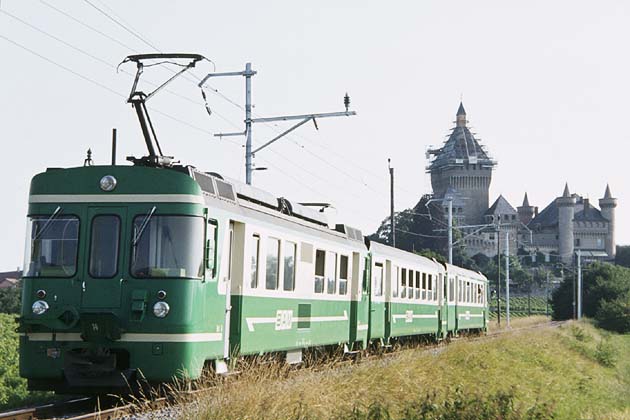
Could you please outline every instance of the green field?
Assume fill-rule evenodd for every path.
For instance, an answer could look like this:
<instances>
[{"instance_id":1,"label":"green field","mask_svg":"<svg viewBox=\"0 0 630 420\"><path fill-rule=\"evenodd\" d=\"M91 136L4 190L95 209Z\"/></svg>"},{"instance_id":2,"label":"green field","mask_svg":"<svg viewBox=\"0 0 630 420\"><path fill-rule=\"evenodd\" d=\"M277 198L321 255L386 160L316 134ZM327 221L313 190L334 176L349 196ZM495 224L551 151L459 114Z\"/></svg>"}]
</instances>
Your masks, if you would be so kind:
<instances>
[{"instance_id":1,"label":"green field","mask_svg":"<svg viewBox=\"0 0 630 420\"><path fill-rule=\"evenodd\" d=\"M186 409L181 418L224 419L434 419L495 419L533 419L630 418L630 335L621 336L605 333L586 323L569 323L560 328L514 331L488 340L460 340L436 349L406 349L386 358L372 357L359 365L322 367L292 371L278 364L244 370L239 379L221 385ZM531 323L530 319L515 319L512 328Z\"/></svg>"},{"instance_id":2,"label":"green field","mask_svg":"<svg viewBox=\"0 0 630 420\"><path fill-rule=\"evenodd\" d=\"M545 315L548 309L550 315L552 310L551 305L547 306L547 301L545 297L531 297L530 306L528 307L528 297L510 297L510 317L520 317L538 315ZM496 318L496 300L492 300L490 303L490 318L492 319ZM506 300L501 297L501 317L505 316L506 312Z\"/></svg>"}]
</instances>

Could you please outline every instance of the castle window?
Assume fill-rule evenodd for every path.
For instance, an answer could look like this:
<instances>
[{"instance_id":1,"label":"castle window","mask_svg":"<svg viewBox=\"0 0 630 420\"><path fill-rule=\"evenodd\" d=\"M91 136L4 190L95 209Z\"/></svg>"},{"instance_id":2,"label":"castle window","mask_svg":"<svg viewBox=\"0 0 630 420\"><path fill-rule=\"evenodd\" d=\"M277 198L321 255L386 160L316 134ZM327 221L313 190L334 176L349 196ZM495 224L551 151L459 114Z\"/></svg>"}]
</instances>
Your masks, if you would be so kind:
<instances>
[{"instance_id":1,"label":"castle window","mask_svg":"<svg viewBox=\"0 0 630 420\"><path fill-rule=\"evenodd\" d=\"M580 244L580 238L576 238L575 241L575 246L578 246L579 248Z\"/></svg>"}]
</instances>

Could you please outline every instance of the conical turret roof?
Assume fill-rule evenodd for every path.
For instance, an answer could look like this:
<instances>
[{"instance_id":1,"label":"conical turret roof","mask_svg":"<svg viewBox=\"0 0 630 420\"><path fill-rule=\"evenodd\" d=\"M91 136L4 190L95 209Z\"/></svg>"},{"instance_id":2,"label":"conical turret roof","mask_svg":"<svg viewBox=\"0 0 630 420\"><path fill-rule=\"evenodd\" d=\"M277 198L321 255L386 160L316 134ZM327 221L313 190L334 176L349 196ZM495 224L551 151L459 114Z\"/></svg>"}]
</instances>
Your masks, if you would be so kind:
<instances>
[{"instance_id":1,"label":"conical turret roof","mask_svg":"<svg viewBox=\"0 0 630 420\"><path fill-rule=\"evenodd\" d=\"M428 169L432 170L447 166L467 164L477 164L491 167L495 167L495 163L490 157L486 151L465 124L458 124L453 130L448 138L441 148L429 151L428 153L435 156L434 160L430 164ZM463 105L461 102L456 116L460 119L466 115Z\"/></svg>"},{"instance_id":2,"label":"conical turret roof","mask_svg":"<svg viewBox=\"0 0 630 420\"><path fill-rule=\"evenodd\" d=\"M463 102L460 102L460 104L456 115L459 116L465 116L466 114L466 112L463 106Z\"/></svg>"},{"instance_id":3,"label":"conical turret roof","mask_svg":"<svg viewBox=\"0 0 630 420\"><path fill-rule=\"evenodd\" d=\"M609 185L607 184L605 192L604 199L608 199L613 198L611 193Z\"/></svg>"},{"instance_id":4,"label":"conical turret roof","mask_svg":"<svg viewBox=\"0 0 630 420\"><path fill-rule=\"evenodd\" d=\"M562 197L566 198L570 198L571 196L568 185L568 181L566 184L565 182L565 186Z\"/></svg>"},{"instance_id":5,"label":"conical turret roof","mask_svg":"<svg viewBox=\"0 0 630 420\"><path fill-rule=\"evenodd\" d=\"M528 195L526 191L525 193L523 202L522 207L530 207L529 201L528 199Z\"/></svg>"}]
</instances>

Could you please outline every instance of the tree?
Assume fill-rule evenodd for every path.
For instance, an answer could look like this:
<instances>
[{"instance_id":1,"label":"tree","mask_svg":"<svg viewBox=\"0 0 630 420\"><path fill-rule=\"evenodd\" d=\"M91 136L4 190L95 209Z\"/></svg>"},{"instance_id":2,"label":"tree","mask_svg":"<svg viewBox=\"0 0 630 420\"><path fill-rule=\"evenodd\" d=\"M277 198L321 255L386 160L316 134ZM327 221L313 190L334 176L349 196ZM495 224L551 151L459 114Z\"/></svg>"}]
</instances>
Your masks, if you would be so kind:
<instances>
[{"instance_id":1,"label":"tree","mask_svg":"<svg viewBox=\"0 0 630 420\"><path fill-rule=\"evenodd\" d=\"M1 289L0 290L0 313L16 314L20 314L21 304L21 284L17 285L19 286Z\"/></svg>"},{"instance_id":2,"label":"tree","mask_svg":"<svg viewBox=\"0 0 630 420\"><path fill-rule=\"evenodd\" d=\"M594 317L601 327L617 331L630 332L630 292L630 269L607 263L596 262L585 267L583 271L583 315L590 317ZM568 277L554 292L552 297L553 313L553 319L568 319L573 317L574 278Z\"/></svg>"},{"instance_id":3,"label":"tree","mask_svg":"<svg viewBox=\"0 0 630 420\"><path fill-rule=\"evenodd\" d=\"M421 199L413 208L404 210L395 215L396 232L396 247L410 252L414 252L418 250L430 250L440 254L446 256L447 234L445 230L447 225L444 219L442 210L436 202L427 204L429 197L425 195ZM390 219L388 216L381 224L375 233L368 236L368 239L385 244L391 244L391 226Z\"/></svg>"},{"instance_id":4,"label":"tree","mask_svg":"<svg viewBox=\"0 0 630 420\"><path fill-rule=\"evenodd\" d=\"M620 265L626 267L630 267L630 246L617 246L616 249L615 264Z\"/></svg>"}]
</instances>

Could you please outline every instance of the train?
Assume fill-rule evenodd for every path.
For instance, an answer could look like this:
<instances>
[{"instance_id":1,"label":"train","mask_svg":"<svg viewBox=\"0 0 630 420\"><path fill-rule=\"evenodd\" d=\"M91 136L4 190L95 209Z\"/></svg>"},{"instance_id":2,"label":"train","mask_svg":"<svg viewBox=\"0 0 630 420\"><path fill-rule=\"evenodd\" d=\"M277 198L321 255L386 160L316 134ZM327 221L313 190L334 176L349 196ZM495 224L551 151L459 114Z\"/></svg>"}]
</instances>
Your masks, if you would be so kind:
<instances>
[{"instance_id":1,"label":"train","mask_svg":"<svg viewBox=\"0 0 630 420\"><path fill-rule=\"evenodd\" d=\"M99 394L128 389L134 383L162 384L180 378L197 379L208 366L219 373L228 373L230 361L242 356L268 354L281 355L290 363L299 363L308 349L339 348L350 354L376 347L386 348L398 341L420 337L439 340L468 331L486 331L488 320L488 281L485 275L368 240L359 229L345 224L330 224L324 212L223 176L172 161L151 145L154 133L143 103L149 95L131 93L129 101L138 113L150 155L132 160L133 165L91 165L88 159L82 167L50 168L30 180L21 314L18 319L20 376L27 379L30 390L50 390L58 393ZM131 56L139 62L143 57Z\"/></svg>"},{"instance_id":2,"label":"train","mask_svg":"<svg viewBox=\"0 0 630 420\"><path fill-rule=\"evenodd\" d=\"M331 228L323 213L245 184L187 166L164 168L119 165L50 169L34 177L30 187L20 335L20 372L31 388L69 392L121 388L141 377L151 382L165 382L177 377L197 378L208 363L221 371L234 356L283 352L290 363L300 362L304 348L342 346L348 352L366 349L371 345L387 346L404 337L427 335L438 340L465 330L486 330L488 321L487 280L482 274L367 240L358 229L340 223Z\"/></svg>"}]
</instances>

